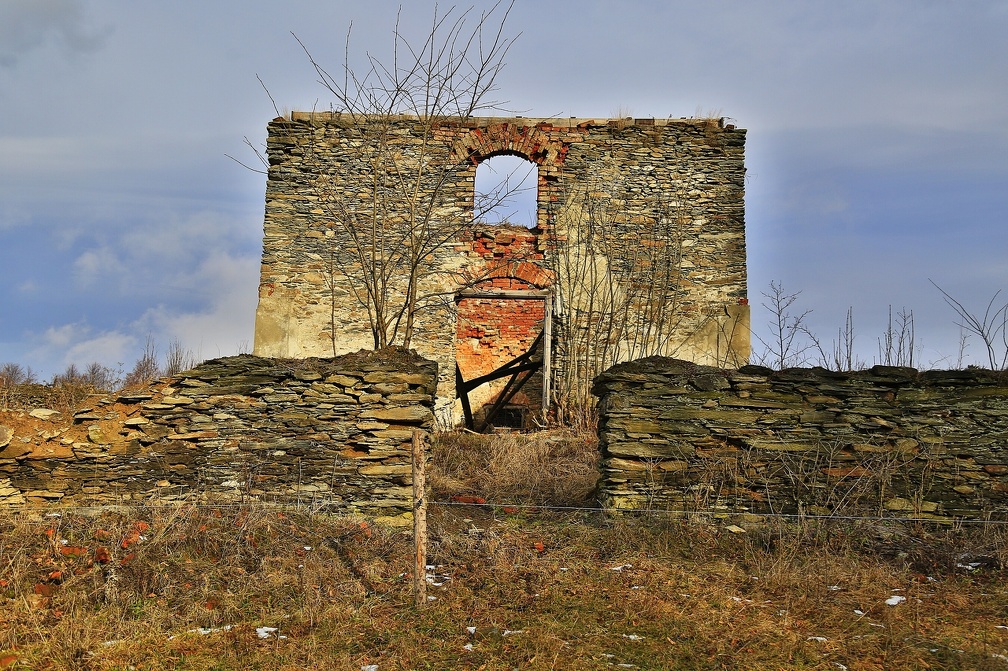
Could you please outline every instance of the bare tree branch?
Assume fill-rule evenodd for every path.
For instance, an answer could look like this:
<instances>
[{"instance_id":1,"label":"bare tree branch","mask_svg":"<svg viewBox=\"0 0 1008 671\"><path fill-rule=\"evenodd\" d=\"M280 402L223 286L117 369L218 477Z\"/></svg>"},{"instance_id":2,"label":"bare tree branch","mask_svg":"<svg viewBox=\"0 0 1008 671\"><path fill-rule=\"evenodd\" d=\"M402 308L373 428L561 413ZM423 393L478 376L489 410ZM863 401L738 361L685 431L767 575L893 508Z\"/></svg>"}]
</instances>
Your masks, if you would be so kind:
<instances>
[{"instance_id":1,"label":"bare tree branch","mask_svg":"<svg viewBox=\"0 0 1008 671\"><path fill-rule=\"evenodd\" d=\"M415 42L403 34L398 13L393 31L390 61L365 51L365 70L355 70L350 61L350 35L348 28L341 82L316 60L306 45L294 34L322 86L332 95L334 112L314 135L305 159L317 176L314 188L321 209L345 246L324 263L331 302L336 300L337 285L345 283L367 312L375 348L395 343L409 346L415 331L417 311L442 291L428 287L437 251L457 238L460 231L473 224L480 208L457 207L457 195L447 187L461 168L449 159L450 150L437 130L446 117L458 122L497 104L489 98L514 37L506 37L505 26L512 4L497 3L476 18L471 9L463 12L434 10L427 32ZM333 144L353 156L354 169L329 161ZM329 316L334 340L337 327L334 308ZM508 193L500 193L490 200L500 202Z\"/></svg>"},{"instance_id":2,"label":"bare tree branch","mask_svg":"<svg viewBox=\"0 0 1008 671\"><path fill-rule=\"evenodd\" d=\"M935 282L929 278L929 282L940 291L945 301L956 313L961 321L954 322L965 331L979 337L986 350L991 370L1005 369L1008 359L1008 311L1008 302L997 308L996 301L1001 291L996 291L988 303L982 316L976 312L972 312ZM1002 340L1003 348L999 348L998 339Z\"/></svg>"}]
</instances>

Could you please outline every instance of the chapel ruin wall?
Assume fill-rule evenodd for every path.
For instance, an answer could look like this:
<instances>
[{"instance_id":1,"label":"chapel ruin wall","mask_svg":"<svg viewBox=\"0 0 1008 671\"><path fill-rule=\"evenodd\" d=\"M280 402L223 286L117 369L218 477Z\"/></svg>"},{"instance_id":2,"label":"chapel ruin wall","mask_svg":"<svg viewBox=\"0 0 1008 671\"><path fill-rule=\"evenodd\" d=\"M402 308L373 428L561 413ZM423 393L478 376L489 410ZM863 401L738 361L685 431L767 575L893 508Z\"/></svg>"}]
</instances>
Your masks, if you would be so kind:
<instances>
[{"instance_id":1,"label":"chapel ruin wall","mask_svg":"<svg viewBox=\"0 0 1008 671\"><path fill-rule=\"evenodd\" d=\"M554 393L571 358L586 355L573 346L599 293L598 286L571 280L570 259L595 277L618 276L607 294L631 298L620 320L635 327L615 333L597 329L596 344L617 361L641 356L641 337L655 339L644 353L669 355L707 365L743 365L750 353L744 212L744 131L717 119L621 119L443 118L432 127L411 116L361 120L334 113L297 112L269 123L267 149L269 168L266 195L263 256L253 353L270 357L331 356L374 346L367 312L355 296L354 272L361 270L345 228L333 222L333 205L362 211L369 207L367 181L374 176L367 161L375 156L368 143L380 137L394 145L397 160L406 165L418 155L438 182L425 193L435 217L470 222L434 251L418 290L440 297L418 313L412 348L439 364L438 413L442 421L457 422L461 410L455 398L456 365L467 380L512 356L543 330L546 299L553 314L549 388L536 381L523 388L523 401L537 406L544 388ZM536 227L473 223L476 168L484 159L503 154L519 156L534 163L538 173ZM474 404L490 401L502 383L472 392ZM675 266L657 274L655 249L664 250ZM661 336L646 335L661 313ZM547 294L547 299L520 298L526 294ZM664 292L644 291L658 283ZM668 314L655 301L669 304Z\"/></svg>"}]
</instances>

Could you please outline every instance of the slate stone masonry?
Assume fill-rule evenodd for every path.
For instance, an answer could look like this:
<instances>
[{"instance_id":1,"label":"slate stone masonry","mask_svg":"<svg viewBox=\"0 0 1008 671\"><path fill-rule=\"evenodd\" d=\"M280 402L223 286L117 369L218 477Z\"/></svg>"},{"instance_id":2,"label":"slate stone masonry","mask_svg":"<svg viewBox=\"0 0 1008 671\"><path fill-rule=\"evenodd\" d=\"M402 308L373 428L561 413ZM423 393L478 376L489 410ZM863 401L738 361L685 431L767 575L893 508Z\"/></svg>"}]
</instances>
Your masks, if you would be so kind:
<instances>
[{"instance_id":1,"label":"slate stone masonry","mask_svg":"<svg viewBox=\"0 0 1008 671\"><path fill-rule=\"evenodd\" d=\"M264 501L315 505L339 512L391 516L410 512L412 504L410 449L413 429L434 430L432 409L437 375L436 364L403 350L391 348L376 352L363 352L332 359L278 360L245 355L209 361L151 389L103 399L74 417L75 426L87 427L87 438L75 443L69 431L53 431L47 441L23 453L0 454L0 502L87 505L179 501Z\"/></svg>"},{"instance_id":2,"label":"slate stone masonry","mask_svg":"<svg viewBox=\"0 0 1008 671\"><path fill-rule=\"evenodd\" d=\"M657 357L615 366L595 380L594 394L599 397L599 433L604 467L599 490L606 505L621 508L650 508L683 512L831 514L840 511L939 519L964 518L1008 518L1008 377L1003 373L981 370L920 372L914 369L878 366L862 372L837 373L818 368L775 371L756 366L725 370Z\"/></svg>"}]
</instances>

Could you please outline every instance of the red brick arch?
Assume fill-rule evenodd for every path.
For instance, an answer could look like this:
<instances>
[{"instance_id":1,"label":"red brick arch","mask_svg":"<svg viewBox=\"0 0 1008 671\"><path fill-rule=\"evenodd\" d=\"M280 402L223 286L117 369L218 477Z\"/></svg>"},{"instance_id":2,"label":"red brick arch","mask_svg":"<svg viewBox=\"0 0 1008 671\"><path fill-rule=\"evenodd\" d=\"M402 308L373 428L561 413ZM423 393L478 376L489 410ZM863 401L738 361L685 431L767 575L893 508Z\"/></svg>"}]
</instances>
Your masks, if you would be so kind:
<instances>
[{"instance_id":1,"label":"red brick arch","mask_svg":"<svg viewBox=\"0 0 1008 671\"><path fill-rule=\"evenodd\" d=\"M475 168L483 161L497 155L512 155L524 158L536 164L538 176L537 193L537 226L541 232L551 225L547 213L549 204L558 198L559 181L569 145L553 137L538 125L530 125L519 120L490 123L485 126L457 128L452 141L452 159L458 163L470 165L475 176Z\"/></svg>"},{"instance_id":2,"label":"red brick arch","mask_svg":"<svg viewBox=\"0 0 1008 671\"><path fill-rule=\"evenodd\" d=\"M553 285L555 275L549 270L532 262L524 261L500 263L491 269L486 280L478 284L476 288L483 288L483 286L490 286L502 288L511 288L503 286L500 280L518 280L517 284L524 283L525 287L516 286L512 288L525 288L546 289Z\"/></svg>"},{"instance_id":3,"label":"red brick arch","mask_svg":"<svg viewBox=\"0 0 1008 671\"><path fill-rule=\"evenodd\" d=\"M501 122L460 132L453 145L453 157L460 162L468 161L475 165L490 157L503 154L518 155L537 164L541 169L545 168L548 172L562 164L567 152L566 146L558 140L554 140L535 126L530 126L512 122Z\"/></svg>"}]
</instances>

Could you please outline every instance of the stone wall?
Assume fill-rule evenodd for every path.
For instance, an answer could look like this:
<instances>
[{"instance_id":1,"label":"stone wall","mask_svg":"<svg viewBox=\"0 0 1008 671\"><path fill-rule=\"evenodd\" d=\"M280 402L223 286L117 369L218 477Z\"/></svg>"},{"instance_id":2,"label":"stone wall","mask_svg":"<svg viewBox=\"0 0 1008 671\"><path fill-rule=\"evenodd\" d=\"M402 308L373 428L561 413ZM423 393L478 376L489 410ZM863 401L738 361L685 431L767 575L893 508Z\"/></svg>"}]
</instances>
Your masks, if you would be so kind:
<instances>
[{"instance_id":1,"label":"stone wall","mask_svg":"<svg viewBox=\"0 0 1008 671\"><path fill-rule=\"evenodd\" d=\"M51 413L37 430L12 429L0 451L0 503L57 503L73 505L98 505L186 500L295 502L375 515L399 515L412 509L411 442L413 428L432 430L437 365L403 350L389 349L329 359L283 360L241 356L213 360L142 392L125 392L115 397L99 397L70 419Z\"/></svg>"},{"instance_id":2,"label":"stone wall","mask_svg":"<svg viewBox=\"0 0 1008 671\"><path fill-rule=\"evenodd\" d=\"M398 170L420 155L437 186L421 183L417 197L424 211L435 212L434 221L466 222L425 261L420 295L447 296L481 284L490 276L521 279L537 289L562 290L565 255L588 256L592 273L618 272L623 291L655 283L647 252L667 247L675 258L675 270L665 281L677 312L667 317L673 336L662 335L662 352L708 364L748 360L749 341L744 212L744 131L715 119L543 119L509 118L439 119L432 129L409 115L359 123L335 113L297 113L270 122L263 255L254 346L256 355L282 357L328 356L334 353L374 346L367 313L359 300L361 260L354 258L345 221L354 221L372 206L368 191L373 180L367 161L375 158L375 137L393 144ZM500 154L518 155L538 166L537 226L531 230L508 226L493 228L473 220L475 176L479 161ZM438 409L446 424L459 419L454 391L459 327L454 300L433 301L421 312L413 347L440 366ZM555 311L555 372L565 369L565 327L591 302L590 292L574 290ZM598 232L582 235L572 226L605 210L606 245ZM647 306L633 305L628 318L649 314ZM604 343L608 351L629 350L625 343ZM511 347L513 343L483 347L489 354ZM403 289L393 282L386 291L393 297ZM391 211L382 216L392 221L403 213ZM488 326L501 316L487 315Z\"/></svg>"},{"instance_id":3,"label":"stone wall","mask_svg":"<svg viewBox=\"0 0 1008 671\"><path fill-rule=\"evenodd\" d=\"M1008 518L1008 379L1005 374L980 370L919 372L915 369L877 366L867 371L841 374L820 369L792 369L776 372L755 365L727 371L658 357L615 366L597 379L594 392L599 398L599 433L604 467L600 487L605 503L618 508L653 508L679 511L829 514L836 511L932 518Z\"/></svg>"}]
</instances>

